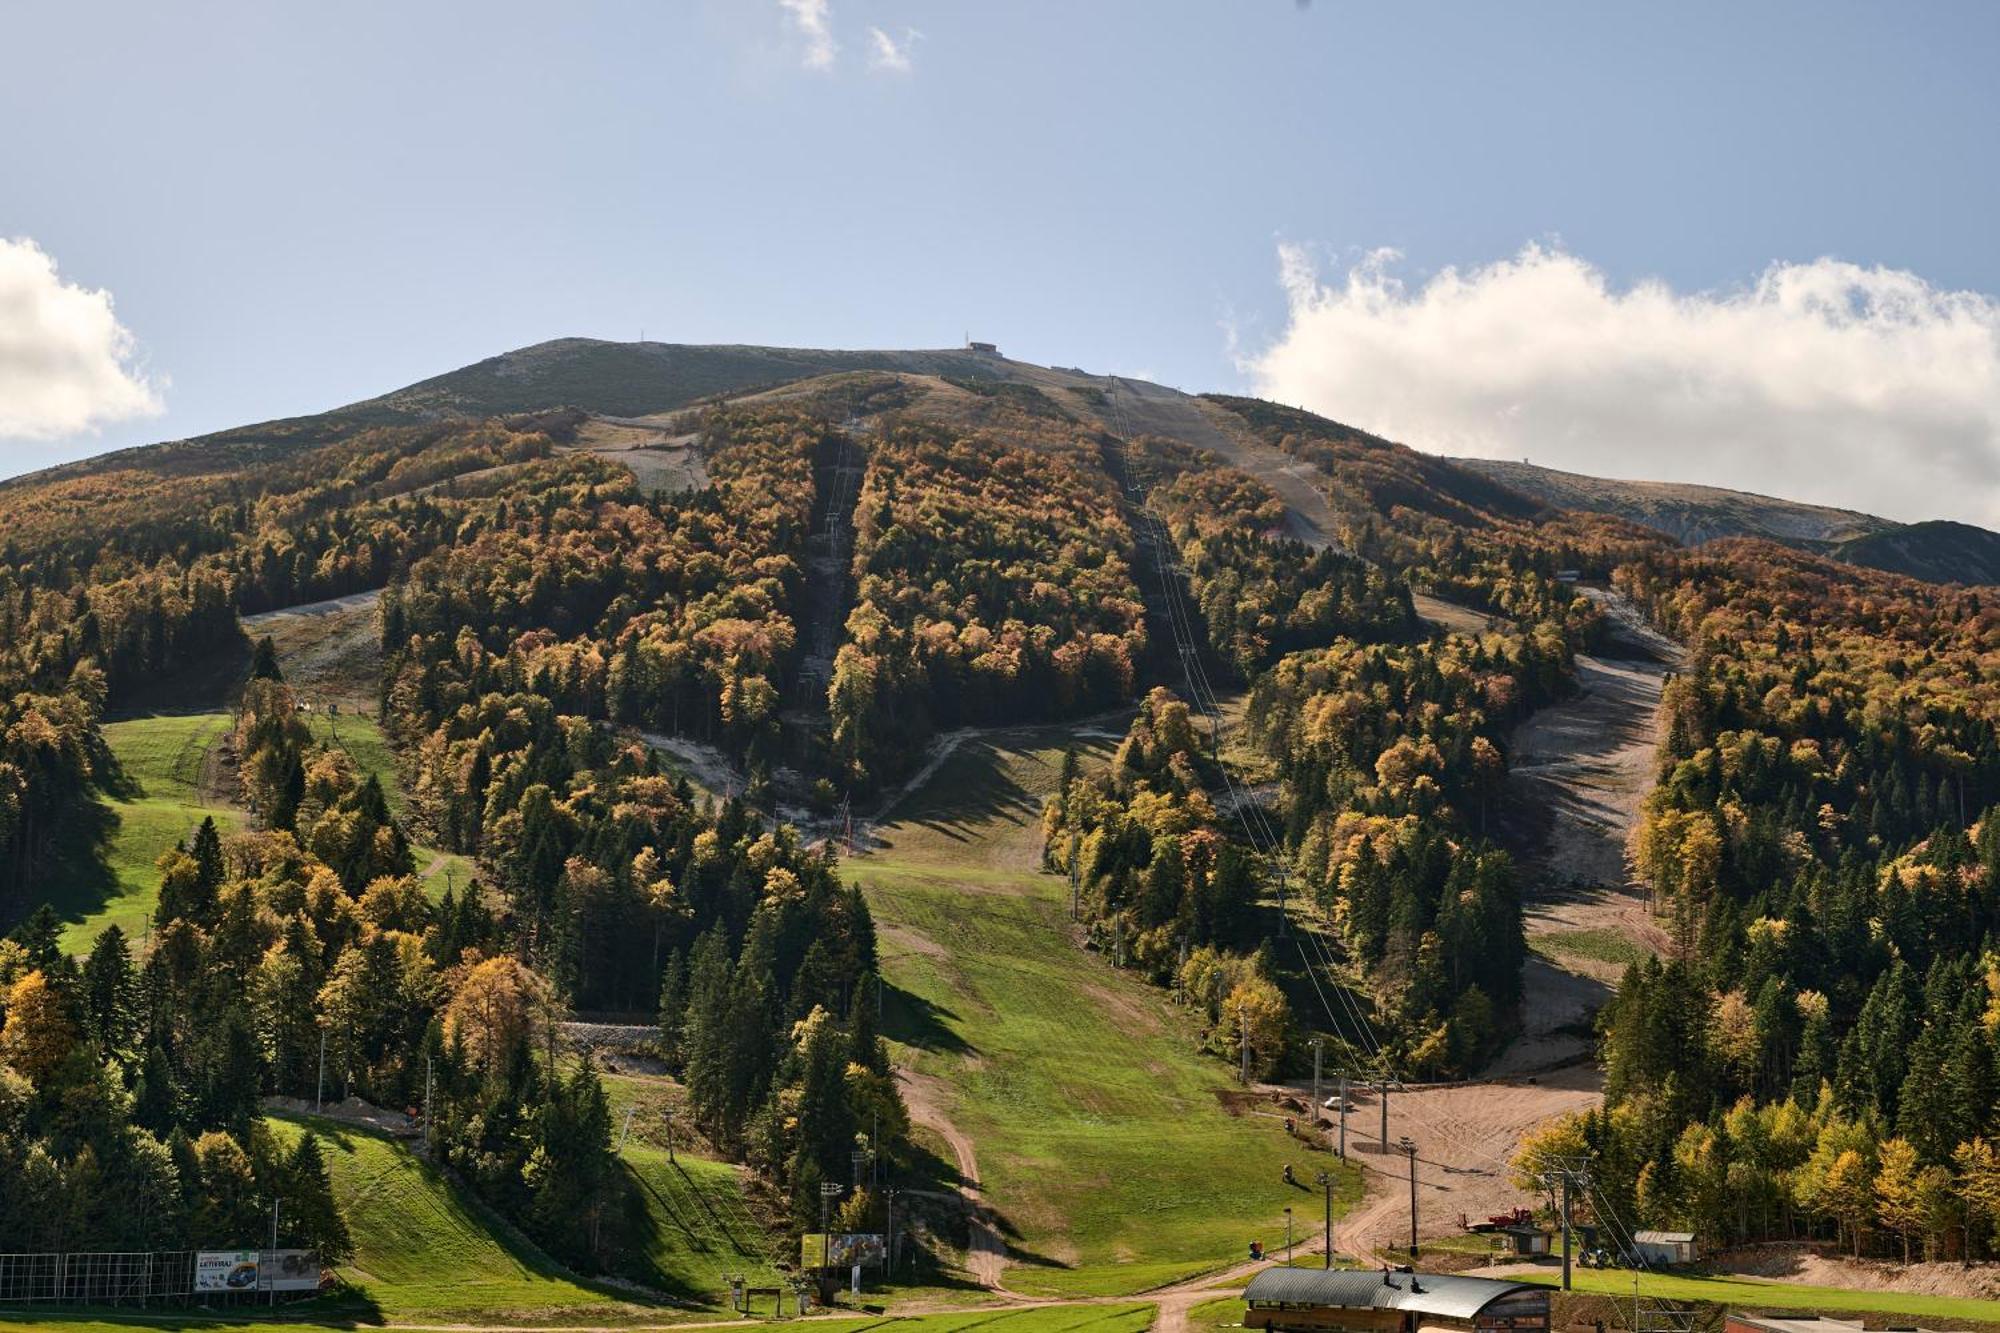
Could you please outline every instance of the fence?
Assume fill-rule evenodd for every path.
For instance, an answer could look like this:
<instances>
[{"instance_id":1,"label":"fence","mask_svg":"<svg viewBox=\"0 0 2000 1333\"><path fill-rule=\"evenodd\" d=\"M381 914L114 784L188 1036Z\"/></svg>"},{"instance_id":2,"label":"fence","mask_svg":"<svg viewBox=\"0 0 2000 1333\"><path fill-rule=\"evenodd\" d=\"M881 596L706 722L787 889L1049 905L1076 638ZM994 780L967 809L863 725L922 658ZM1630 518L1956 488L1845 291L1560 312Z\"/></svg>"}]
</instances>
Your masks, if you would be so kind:
<instances>
[{"instance_id":1,"label":"fence","mask_svg":"<svg viewBox=\"0 0 2000 1333\"><path fill-rule=\"evenodd\" d=\"M0 1305L44 1303L117 1304L248 1298L268 1301L274 1292L288 1299L311 1295L319 1286L320 1267L313 1252L294 1250L222 1252L173 1251L0 1253Z\"/></svg>"},{"instance_id":2,"label":"fence","mask_svg":"<svg viewBox=\"0 0 2000 1333\"><path fill-rule=\"evenodd\" d=\"M63 1302L113 1304L185 1297L193 1293L194 1251L180 1251L17 1253L0 1255L0 1303Z\"/></svg>"}]
</instances>

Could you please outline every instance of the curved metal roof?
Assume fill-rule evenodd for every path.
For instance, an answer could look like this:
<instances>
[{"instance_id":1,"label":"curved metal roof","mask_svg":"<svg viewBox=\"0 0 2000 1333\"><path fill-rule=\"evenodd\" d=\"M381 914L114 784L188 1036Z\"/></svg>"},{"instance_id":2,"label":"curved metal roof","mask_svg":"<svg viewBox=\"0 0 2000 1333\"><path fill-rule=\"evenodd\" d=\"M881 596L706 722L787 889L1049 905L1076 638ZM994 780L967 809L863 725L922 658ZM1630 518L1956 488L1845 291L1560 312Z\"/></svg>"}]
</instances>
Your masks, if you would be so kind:
<instances>
[{"instance_id":1,"label":"curved metal roof","mask_svg":"<svg viewBox=\"0 0 2000 1333\"><path fill-rule=\"evenodd\" d=\"M1333 1270L1272 1267L1255 1274L1244 1293L1247 1301L1351 1308L1400 1310L1456 1318L1471 1318L1499 1298L1518 1293L1547 1292L1546 1286L1484 1278L1439 1274L1390 1272L1385 1276L1381 1270Z\"/></svg>"}]
</instances>

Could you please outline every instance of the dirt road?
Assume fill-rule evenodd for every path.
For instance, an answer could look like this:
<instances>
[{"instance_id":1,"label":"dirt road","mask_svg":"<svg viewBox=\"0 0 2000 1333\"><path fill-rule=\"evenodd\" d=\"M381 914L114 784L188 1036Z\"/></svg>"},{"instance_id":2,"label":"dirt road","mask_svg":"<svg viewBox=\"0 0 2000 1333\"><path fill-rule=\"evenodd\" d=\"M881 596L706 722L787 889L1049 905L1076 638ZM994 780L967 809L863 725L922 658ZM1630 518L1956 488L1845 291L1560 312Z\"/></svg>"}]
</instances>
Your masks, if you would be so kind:
<instances>
[{"instance_id":1,"label":"dirt road","mask_svg":"<svg viewBox=\"0 0 2000 1333\"><path fill-rule=\"evenodd\" d=\"M1410 1223L1409 1159L1398 1146L1405 1135L1417 1144L1417 1217L1419 1240L1461 1233L1460 1214L1477 1219L1533 1201L1511 1185L1505 1163L1525 1133L1554 1117L1594 1106L1600 1098L1600 1076L1589 1066L1576 1066L1534 1078L1389 1093L1387 1145L1381 1135L1381 1105L1375 1091L1352 1090L1350 1096L1357 1108L1348 1114L1348 1158L1364 1170L1367 1190L1362 1202L1334 1224L1335 1249L1366 1264L1379 1263L1382 1248L1408 1244Z\"/></svg>"},{"instance_id":2,"label":"dirt road","mask_svg":"<svg viewBox=\"0 0 2000 1333\"><path fill-rule=\"evenodd\" d=\"M961 1181L958 1191L969 1208L967 1266L975 1282L1001 1295L1014 1296L1004 1287L1005 1245L983 1201L975 1148L972 1140L956 1127L945 1108L947 1094L941 1080L908 1070L897 1070L897 1076L912 1122L936 1132L952 1149Z\"/></svg>"}]
</instances>

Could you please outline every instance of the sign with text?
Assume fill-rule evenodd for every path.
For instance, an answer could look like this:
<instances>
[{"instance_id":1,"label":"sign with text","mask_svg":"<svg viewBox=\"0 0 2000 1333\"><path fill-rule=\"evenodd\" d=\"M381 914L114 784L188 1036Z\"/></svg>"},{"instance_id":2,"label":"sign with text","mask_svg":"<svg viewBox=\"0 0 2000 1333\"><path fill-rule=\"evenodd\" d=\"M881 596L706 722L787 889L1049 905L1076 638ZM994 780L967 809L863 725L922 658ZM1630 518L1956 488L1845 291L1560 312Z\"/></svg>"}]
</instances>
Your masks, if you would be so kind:
<instances>
[{"instance_id":1,"label":"sign with text","mask_svg":"<svg viewBox=\"0 0 2000 1333\"><path fill-rule=\"evenodd\" d=\"M197 1293L253 1292L259 1288L260 1252L253 1250L232 1250L228 1251L199 1251L195 1258L194 1289Z\"/></svg>"},{"instance_id":2,"label":"sign with text","mask_svg":"<svg viewBox=\"0 0 2000 1333\"><path fill-rule=\"evenodd\" d=\"M269 1251L243 1250L197 1252L193 1287L196 1293L217 1294L236 1292L307 1292L317 1290L320 1283L320 1265L315 1251L293 1249Z\"/></svg>"}]
</instances>

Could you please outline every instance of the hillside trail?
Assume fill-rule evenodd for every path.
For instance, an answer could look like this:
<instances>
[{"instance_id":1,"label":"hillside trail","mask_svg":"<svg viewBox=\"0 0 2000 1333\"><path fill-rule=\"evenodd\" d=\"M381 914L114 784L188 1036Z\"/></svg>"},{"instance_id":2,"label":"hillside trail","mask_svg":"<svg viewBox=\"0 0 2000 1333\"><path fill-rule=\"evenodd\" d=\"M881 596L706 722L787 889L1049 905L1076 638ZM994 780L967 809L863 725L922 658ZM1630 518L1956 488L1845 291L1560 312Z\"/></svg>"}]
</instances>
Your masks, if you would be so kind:
<instances>
[{"instance_id":1,"label":"hillside trail","mask_svg":"<svg viewBox=\"0 0 2000 1333\"><path fill-rule=\"evenodd\" d=\"M1629 842L1657 769L1658 716L1664 679L1680 662L1679 647L1647 627L1626 598L1607 589L1581 590L1606 610L1614 630L1602 653L1576 656L1577 692L1525 720L1512 735L1503 839L1515 853L1522 872L1526 931L1532 951L1523 971L1524 1032L1492 1070L1497 1074L1519 1073L1587 1057L1593 1048L1588 1026L1623 972L1623 963L1602 955L1622 944L1657 954L1669 943L1629 862ZM1567 947L1582 931L1591 937L1581 948Z\"/></svg>"},{"instance_id":2,"label":"hillside trail","mask_svg":"<svg viewBox=\"0 0 2000 1333\"><path fill-rule=\"evenodd\" d=\"M1214 453L1233 466L1269 485L1285 504L1286 536L1318 548L1338 545L1339 522L1317 481L1317 470L1257 438L1227 412L1190 395L1146 380L1114 376L1122 420L1112 424L1128 427L1134 435L1164 436Z\"/></svg>"},{"instance_id":3,"label":"hillside trail","mask_svg":"<svg viewBox=\"0 0 2000 1333\"><path fill-rule=\"evenodd\" d=\"M1011 1300L1024 1299L1004 1287L1005 1244L982 1196L975 1143L955 1125L946 1109L942 1080L904 1068L896 1072L912 1122L938 1133L952 1150L960 1178L959 1193L969 1211L967 1268L980 1286Z\"/></svg>"}]
</instances>

